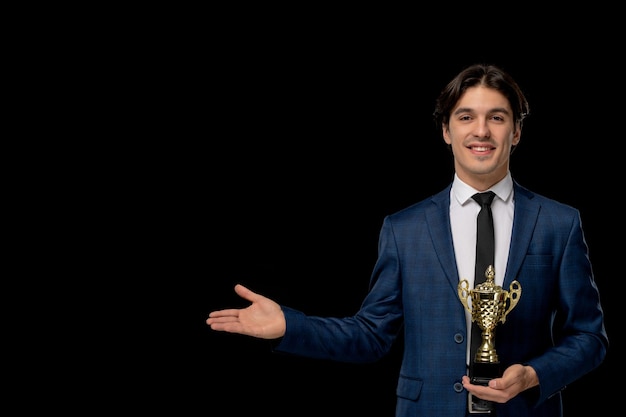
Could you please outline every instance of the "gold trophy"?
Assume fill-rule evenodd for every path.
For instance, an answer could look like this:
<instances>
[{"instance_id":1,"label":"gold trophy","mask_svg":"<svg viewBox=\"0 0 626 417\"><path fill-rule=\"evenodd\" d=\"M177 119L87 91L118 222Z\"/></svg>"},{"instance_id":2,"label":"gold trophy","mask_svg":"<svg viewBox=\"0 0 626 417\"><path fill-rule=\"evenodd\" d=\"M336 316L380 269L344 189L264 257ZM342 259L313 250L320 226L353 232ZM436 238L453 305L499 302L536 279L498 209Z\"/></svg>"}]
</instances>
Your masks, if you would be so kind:
<instances>
[{"instance_id":1,"label":"gold trophy","mask_svg":"<svg viewBox=\"0 0 626 417\"><path fill-rule=\"evenodd\" d=\"M470 377L472 384L487 385L489 380L501 376L500 362L495 347L495 330L498 322L504 323L508 314L517 304L521 295L521 285L516 281L511 282L509 292L494 284L495 270L491 264L485 272L486 281L480 284L473 289L469 289L469 284L467 280L461 280L458 285L458 295L463 305L471 314L471 320L477 323L481 330L482 339L470 368ZM467 300L471 299L471 303Z\"/></svg>"}]
</instances>

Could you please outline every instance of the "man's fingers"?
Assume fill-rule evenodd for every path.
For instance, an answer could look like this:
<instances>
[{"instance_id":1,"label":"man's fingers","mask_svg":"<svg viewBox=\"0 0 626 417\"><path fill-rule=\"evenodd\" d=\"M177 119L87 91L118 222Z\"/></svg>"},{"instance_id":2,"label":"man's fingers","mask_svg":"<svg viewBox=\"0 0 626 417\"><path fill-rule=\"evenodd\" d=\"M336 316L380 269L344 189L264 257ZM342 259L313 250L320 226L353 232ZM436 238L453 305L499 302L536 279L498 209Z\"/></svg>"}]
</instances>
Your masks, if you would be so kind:
<instances>
[{"instance_id":1,"label":"man's fingers","mask_svg":"<svg viewBox=\"0 0 626 417\"><path fill-rule=\"evenodd\" d=\"M210 312L209 314L209 318L231 317L238 317L239 313L239 309L223 309L225 310L221 310Z\"/></svg>"},{"instance_id":2,"label":"man's fingers","mask_svg":"<svg viewBox=\"0 0 626 417\"><path fill-rule=\"evenodd\" d=\"M240 284L237 284L234 289L237 294L241 297L251 302L253 302L260 296L254 292L250 290L246 287Z\"/></svg>"}]
</instances>

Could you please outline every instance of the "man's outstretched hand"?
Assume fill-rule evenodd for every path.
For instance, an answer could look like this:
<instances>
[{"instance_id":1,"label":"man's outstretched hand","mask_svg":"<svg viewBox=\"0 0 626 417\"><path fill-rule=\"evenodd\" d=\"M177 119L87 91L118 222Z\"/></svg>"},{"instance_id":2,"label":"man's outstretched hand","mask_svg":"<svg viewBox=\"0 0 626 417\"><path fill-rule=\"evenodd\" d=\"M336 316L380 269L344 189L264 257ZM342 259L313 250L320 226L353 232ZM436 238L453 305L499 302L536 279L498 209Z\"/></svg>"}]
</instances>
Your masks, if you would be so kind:
<instances>
[{"instance_id":1,"label":"man's outstretched hand","mask_svg":"<svg viewBox=\"0 0 626 417\"><path fill-rule=\"evenodd\" d=\"M277 303L270 299L252 291L238 283L234 288L235 292L241 297L251 302L248 307L240 309L224 309L211 312L206 322L213 330L241 334L266 339L275 339L281 337L285 334L286 326L285 318L281 308Z\"/></svg>"}]
</instances>

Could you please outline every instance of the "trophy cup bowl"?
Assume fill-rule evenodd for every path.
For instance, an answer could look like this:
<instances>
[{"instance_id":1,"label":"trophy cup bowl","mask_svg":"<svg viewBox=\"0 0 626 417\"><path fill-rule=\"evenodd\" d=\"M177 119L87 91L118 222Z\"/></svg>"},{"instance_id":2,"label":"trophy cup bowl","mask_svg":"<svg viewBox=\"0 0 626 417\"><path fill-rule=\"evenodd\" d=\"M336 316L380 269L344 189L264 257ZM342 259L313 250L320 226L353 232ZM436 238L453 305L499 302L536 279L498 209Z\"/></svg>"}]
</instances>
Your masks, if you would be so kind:
<instances>
[{"instance_id":1,"label":"trophy cup bowl","mask_svg":"<svg viewBox=\"0 0 626 417\"><path fill-rule=\"evenodd\" d=\"M476 323L481 329L482 340L474 358L474 364L491 364L482 369L490 368L484 376L476 375L473 379L485 386L489 379L498 376L499 371L492 370L500 363L495 346L495 330L498 323L504 323L507 316L517 304L521 295L521 285L516 281L511 282L509 292L494 284L495 270L490 264L485 273L486 281L470 290L468 280L461 280L458 285L458 295L464 307L470 312L472 321Z\"/></svg>"}]
</instances>

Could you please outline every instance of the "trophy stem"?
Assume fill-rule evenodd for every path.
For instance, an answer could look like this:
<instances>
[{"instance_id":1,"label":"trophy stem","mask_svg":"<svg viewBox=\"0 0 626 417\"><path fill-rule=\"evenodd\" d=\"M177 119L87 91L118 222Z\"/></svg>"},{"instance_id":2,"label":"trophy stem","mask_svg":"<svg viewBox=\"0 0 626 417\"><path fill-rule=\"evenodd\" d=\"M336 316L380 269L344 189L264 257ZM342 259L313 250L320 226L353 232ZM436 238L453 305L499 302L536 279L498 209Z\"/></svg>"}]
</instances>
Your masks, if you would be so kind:
<instances>
[{"instance_id":1,"label":"trophy stem","mask_svg":"<svg viewBox=\"0 0 626 417\"><path fill-rule=\"evenodd\" d=\"M482 341L480 346L479 346L475 355L475 362L484 363L499 363L498 356L494 344L495 340L495 336L493 330L483 330L481 334L482 336Z\"/></svg>"}]
</instances>

